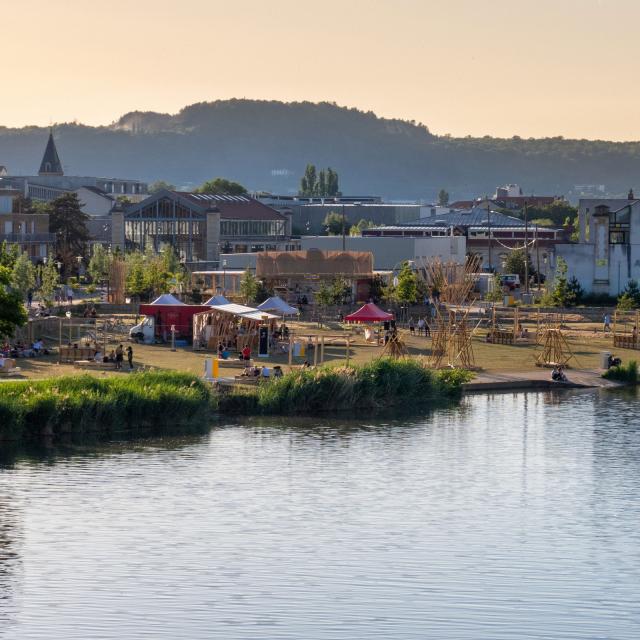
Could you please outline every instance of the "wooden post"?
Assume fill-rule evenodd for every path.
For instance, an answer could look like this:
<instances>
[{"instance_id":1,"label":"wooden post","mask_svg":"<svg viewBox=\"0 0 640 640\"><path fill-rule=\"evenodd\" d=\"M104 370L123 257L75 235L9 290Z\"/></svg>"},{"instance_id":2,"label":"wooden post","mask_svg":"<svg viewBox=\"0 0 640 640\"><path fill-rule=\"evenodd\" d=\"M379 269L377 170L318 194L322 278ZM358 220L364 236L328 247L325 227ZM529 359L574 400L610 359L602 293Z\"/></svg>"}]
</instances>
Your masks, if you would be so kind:
<instances>
[{"instance_id":1,"label":"wooden post","mask_svg":"<svg viewBox=\"0 0 640 640\"><path fill-rule=\"evenodd\" d=\"M350 337L351 336L347 335L346 340L346 362L347 366L349 364L350 354Z\"/></svg>"},{"instance_id":2,"label":"wooden post","mask_svg":"<svg viewBox=\"0 0 640 640\"><path fill-rule=\"evenodd\" d=\"M59 318L59 359L58 364L60 364L62 360L61 357L62 337L62 318Z\"/></svg>"},{"instance_id":3,"label":"wooden post","mask_svg":"<svg viewBox=\"0 0 640 640\"><path fill-rule=\"evenodd\" d=\"M321 338L321 342L320 363L323 364L324 362L325 350L325 346L324 335L322 335Z\"/></svg>"},{"instance_id":4,"label":"wooden post","mask_svg":"<svg viewBox=\"0 0 640 640\"><path fill-rule=\"evenodd\" d=\"M318 337L316 334L315 338L314 355L314 366L317 366L318 362Z\"/></svg>"},{"instance_id":5,"label":"wooden post","mask_svg":"<svg viewBox=\"0 0 640 640\"><path fill-rule=\"evenodd\" d=\"M288 360L289 367L293 366L292 365L293 351L293 337L291 334L289 338Z\"/></svg>"},{"instance_id":6,"label":"wooden post","mask_svg":"<svg viewBox=\"0 0 640 640\"><path fill-rule=\"evenodd\" d=\"M519 314L519 310L517 306L514 310L514 325L513 334L514 344L516 341L518 336Z\"/></svg>"}]
</instances>

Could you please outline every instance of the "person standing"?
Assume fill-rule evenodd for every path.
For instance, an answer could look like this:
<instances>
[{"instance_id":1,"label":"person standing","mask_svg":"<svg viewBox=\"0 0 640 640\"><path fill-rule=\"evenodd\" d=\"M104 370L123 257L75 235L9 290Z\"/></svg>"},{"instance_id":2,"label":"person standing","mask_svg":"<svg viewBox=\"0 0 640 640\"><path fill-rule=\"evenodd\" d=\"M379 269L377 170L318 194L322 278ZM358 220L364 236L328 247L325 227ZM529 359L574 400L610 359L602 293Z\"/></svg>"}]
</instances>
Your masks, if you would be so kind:
<instances>
[{"instance_id":1,"label":"person standing","mask_svg":"<svg viewBox=\"0 0 640 640\"><path fill-rule=\"evenodd\" d=\"M415 335L415 323L413 318L412 316L409 320L409 330L410 334Z\"/></svg>"},{"instance_id":2,"label":"person standing","mask_svg":"<svg viewBox=\"0 0 640 640\"><path fill-rule=\"evenodd\" d=\"M123 357L124 353L122 344L119 344L115 352L115 361L116 359L115 366L116 370L120 370L122 367Z\"/></svg>"},{"instance_id":3,"label":"person standing","mask_svg":"<svg viewBox=\"0 0 640 640\"><path fill-rule=\"evenodd\" d=\"M129 345L126 350L127 358L129 366L129 370L133 370L133 350L131 346L132 345Z\"/></svg>"},{"instance_id":4,"label":"person standing","mask_svg":"<svg viewBox=\"0 0 640 640\"><path fill-rule=\"evenodd\" d=\"M607 312L606 311L603 317L603 332L606 333L607 331L611 332L610 322L611 324L611 318L609 313Z\"/></svg>"}]
</instances>

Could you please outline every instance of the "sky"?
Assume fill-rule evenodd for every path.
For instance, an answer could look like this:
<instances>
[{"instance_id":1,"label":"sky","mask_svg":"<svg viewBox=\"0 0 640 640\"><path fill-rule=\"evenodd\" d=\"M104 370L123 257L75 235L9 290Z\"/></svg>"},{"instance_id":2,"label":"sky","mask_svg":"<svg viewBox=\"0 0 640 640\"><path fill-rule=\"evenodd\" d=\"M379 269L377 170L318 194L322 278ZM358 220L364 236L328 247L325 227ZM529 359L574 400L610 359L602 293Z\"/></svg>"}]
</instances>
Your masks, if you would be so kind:
<instances>
[{"instance_id":1,"label":"sky","mask_svg":"<svg viewBox=\"0 0 640 640\"><path fill-rule=\"evenodd\" d=\"M328 101L390 117L424 122L434 134L540 137L553 136L617 140L640 140L640 84L638 80L640 5L639 0L323 0L317 3L294 0L24 0L11 4L10 21L5 10L1 34L4 88L0 104L0 126L44 125L73 121L94 125L109 124L133 109L173 113L194 102L233 98Z\"/></svg>"}]
</instances>

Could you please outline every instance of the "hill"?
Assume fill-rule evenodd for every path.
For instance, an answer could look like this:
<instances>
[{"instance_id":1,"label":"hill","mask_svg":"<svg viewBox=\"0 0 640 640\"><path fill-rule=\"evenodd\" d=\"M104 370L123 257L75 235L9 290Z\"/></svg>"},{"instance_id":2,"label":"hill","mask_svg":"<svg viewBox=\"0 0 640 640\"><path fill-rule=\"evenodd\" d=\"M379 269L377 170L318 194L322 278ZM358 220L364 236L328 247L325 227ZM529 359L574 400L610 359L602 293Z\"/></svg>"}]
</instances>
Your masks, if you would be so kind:
<instances>
[{"instance_id":1,"label":"hill","mask_svg":"<svg viewBox=\"0 0 640 640\"><path fill-rule=\"evenodd\" d=\"M640 187L640 144L553 138L537 139L435 136L421 123L381 118L372 113L340 107L330 103L290 103L236 99L190 105L174 115L151 112L131 112L109 126L92 127L74 123L56 124L56 141L67 174L129 177L150 181L162 179L187 187L219 175L238 180L252 190L268 190L287 193L295 190L307 162L338 169L345 194L376 194L391 198L434 198L443 187L456 199L492 192L497 185L510 182L520 183L529 193L573 195L574 184L605 184L609 193L625 194L630 187ZM33 174L39 165L46 138L46 128L34 127L15 129L0 127L0 165L6 165L12 174Z\"/></svg>"}]
</instances>

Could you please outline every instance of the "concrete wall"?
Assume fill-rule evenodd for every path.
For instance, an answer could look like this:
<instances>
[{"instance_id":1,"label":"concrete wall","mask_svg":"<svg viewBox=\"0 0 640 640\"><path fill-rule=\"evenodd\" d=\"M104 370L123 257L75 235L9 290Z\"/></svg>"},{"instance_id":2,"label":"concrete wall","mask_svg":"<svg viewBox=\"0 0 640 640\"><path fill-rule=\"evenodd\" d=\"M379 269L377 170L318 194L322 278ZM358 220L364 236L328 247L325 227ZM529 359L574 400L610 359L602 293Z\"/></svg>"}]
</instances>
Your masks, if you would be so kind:
<instances>
[{"instance_id":1,"label":"concrete wall","mask_svg":"<svg viewBox=\"0 0 640 640\"><path fill-rule=\"evenodd\" d=\"M376 237L346 236L345 241L345 250L350 251L368 251L373 254L374 268L380 270L391 270L403 261L422 258L439 257L444 261L454 260L460 262L464 260L466 253L466 238L459 236L432 237L424 238L400 237ZM303 250L317 248L326 251L333 251L342 250L342 236L302 236L301 241Z\"/></svg>"}]
</instances>

